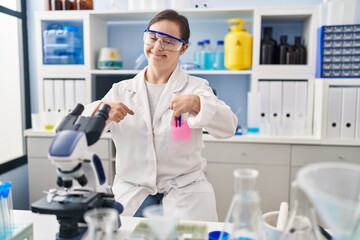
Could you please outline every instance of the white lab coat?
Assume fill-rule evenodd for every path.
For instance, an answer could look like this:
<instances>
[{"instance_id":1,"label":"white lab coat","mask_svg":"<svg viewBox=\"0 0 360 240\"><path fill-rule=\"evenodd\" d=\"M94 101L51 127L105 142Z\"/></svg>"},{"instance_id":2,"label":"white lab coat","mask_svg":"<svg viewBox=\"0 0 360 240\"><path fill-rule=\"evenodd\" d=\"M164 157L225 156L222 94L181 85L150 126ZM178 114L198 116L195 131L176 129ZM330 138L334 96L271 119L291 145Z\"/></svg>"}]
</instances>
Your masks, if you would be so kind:
<instances>
[{"instance_id":1,"label":"white lab coat","mask_svg":"<svg viewBox=\"0 0 360 240\"><path fill-rule=\"evenodd\" d=\"M207 162L201 155L201 149L203 148L202 131L204 127L213 137L222 138L233 136L237 125L237 119L228 106L214 95L206 80L188 74L176 67L161 96L153 117L153 125L151 121L147 92L144 77L145 69L138 74L133 79L121 81L115 84L101 101L108 102L122 102L135 112L135 115L128 115L119 123L111 122L108 127L111 133L116 149L116 173L112 189L117 201L124 205L124 215L133 216L143 201L149 194L164 193L163 205L168 208L181 207L184 214L182 218L197 220L217 221L215 198L211 184L207 182L203 172ZM183 114L181 119L186 119L192 131L190 140L173 140L171 136L171 128L170 123L173 118L173 111L168 109L173 97L178 94L191 94L199 94L201 102L201 111L197 114ZM94 111L99 102L94 102L86 107L87 112Z\"/></svg>"}]
</instances>

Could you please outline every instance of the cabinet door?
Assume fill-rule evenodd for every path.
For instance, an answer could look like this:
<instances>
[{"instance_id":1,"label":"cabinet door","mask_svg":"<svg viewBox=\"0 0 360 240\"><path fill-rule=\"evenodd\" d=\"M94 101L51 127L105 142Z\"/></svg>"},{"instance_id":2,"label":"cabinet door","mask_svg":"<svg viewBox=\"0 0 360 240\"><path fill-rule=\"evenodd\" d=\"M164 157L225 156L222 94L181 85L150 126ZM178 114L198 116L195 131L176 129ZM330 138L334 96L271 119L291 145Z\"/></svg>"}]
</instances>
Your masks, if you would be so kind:
<instances>
[{"instance_id":1,"label":"cabinet door","mask_svg":"<svg viewBox=\"0 0 360 240\"><path fill-rule=\"evenodd\" d=\"M316 146L310 145L312 146L302 145L292 145L291 161L291 165L294 166L301 167L311 163L320 162L325 162L342 161L347 162L360 163L360 147L344 146Z\"/></svg>"},{"instance_id":2,"label":"cabinet door","mask_svg":"<svg viewBox=\"0 0 360 240\"><path fill-rule=\"evenodd\" d=\"M203 155L207 160L208 162L221 163L235 163L256 164L279 165L284 165L289 166L290 162L290 145L282 144L264 144L250 143L228 142L205 142L205 147L203 150Z\"/></svg>"},{"instance_id":3,"label":"cabinet door","mask_svg":"<svg viewBox=\"0 0 360 240\"><path fill-rule=\"evenodd\" d=\"M210 183L212 183L216 196L217 210L219 221L224 221L234 193L234 182L233 171L238 168L251 168L259 171L259 176L257 180L256 189L260 192L262 204L261 202L262 211L265 212L277 210L282 201L288 201L289 177L289 166L283 166L260 165L246 164L237 164L215 163L208 163L205 172L206 176Z\"/></svg>"},{"instance_id":4,"label":"cabinet door","mask_svg":"<svg viewBox=\"0 0 360 240\"><path fill-rule=\"evenodd\" d=\"M30 199L30 204L47 195L43 192L49 190L49 189L58 187L56 183L57 178L55 165L47 158L41 157L29 157L28 161L29 189Z\"/></svg>"}]
</instances>

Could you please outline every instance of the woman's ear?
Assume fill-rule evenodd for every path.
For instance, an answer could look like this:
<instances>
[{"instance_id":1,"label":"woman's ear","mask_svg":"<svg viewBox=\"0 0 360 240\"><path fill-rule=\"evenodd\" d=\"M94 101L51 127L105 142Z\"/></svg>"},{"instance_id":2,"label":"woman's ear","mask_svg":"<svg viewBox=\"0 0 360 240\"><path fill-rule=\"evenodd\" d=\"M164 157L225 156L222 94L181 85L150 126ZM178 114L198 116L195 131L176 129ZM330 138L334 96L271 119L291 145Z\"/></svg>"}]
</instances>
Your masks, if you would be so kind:
<instances>
[{"instance_id":1,"label":"woman's ear","mask_svg":"<svg viewBox=\"0 0 360 240\"><path fill-rule=\"evenodd\" d=\"M183 45L180 51L180 55L181 55L186 52L186 51L189 46L189 44L187 43Z\"/></svg>"}]
</instances>

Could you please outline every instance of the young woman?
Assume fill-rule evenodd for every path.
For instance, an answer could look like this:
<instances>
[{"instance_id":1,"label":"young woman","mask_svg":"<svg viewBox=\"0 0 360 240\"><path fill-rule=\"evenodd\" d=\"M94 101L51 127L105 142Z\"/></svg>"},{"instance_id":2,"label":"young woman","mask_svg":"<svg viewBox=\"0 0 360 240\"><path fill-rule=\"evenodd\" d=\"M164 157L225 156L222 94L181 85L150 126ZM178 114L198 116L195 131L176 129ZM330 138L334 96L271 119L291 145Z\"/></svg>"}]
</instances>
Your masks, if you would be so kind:
<instances>
[{"instance_id":1,"label":"young woman","mask_svg":"<svg viewBox=\"0 0 360 240\"><path fill-rule=\"evenodd\" d=\"M187 18L172 10L165 10L155 15L144 32L144 52L148 60L148 66L132 79L120 81L114 85L101 101L97 101L87 106L87 111L95 112L104 102L112 107L109 114L108 127L116 147L116 174L112 188L114 194L117 201L124 205L124 215L137 216L142 216L142 210L147 206L155 204L163 204L165 209L181 208L182 219L213 221L217 221L216 204L213 188L206 178L203 172L207 162L201 155L201 150L203 146L202 130L206 129L212 136L219 138L233 137L237 124L237 118L226 104L217 98L206 80L189 75L178 68L179 57L186 51L189 46L190 30Z\"/></svg>"}]
</instances>

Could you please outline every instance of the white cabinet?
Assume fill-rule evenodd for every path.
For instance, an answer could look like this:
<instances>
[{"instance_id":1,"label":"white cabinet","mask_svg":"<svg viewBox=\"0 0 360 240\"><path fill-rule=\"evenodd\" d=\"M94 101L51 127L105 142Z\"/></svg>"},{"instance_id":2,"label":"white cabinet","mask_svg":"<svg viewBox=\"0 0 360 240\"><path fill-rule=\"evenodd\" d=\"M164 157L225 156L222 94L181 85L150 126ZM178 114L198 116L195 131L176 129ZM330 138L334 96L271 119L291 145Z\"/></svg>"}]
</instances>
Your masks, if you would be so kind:
<instances>
[{"instance_id":1,"label":"white cabinet","mask_svg":"<svg viewBox=\"0 0 360 240\"><path fill-rule=\"evenodd\" d=\"M56 181L57 179L56 170L55 166L47 157L49 147L51 143L54 133L45 133L33 132L30 130L25 131L26 138L26 142L28 157L29 184L30 204L44 196L45 196L44 191L57 187ZM114 177L114 165L113 167L114 153L113 146L111 138L107 137L102 137L99 141L89 148L89 150L97 154L101 159L108 185L111 185Z\"/></svg>"},{"instance_id":2,"label":"white cabinet","mask_svg":"<svg viewBox=\"0 0 360 240\"><path fill-rule=\"evenodd\" d=\"M256 188L261 195L262 207L262 212L272 211L278 208L282 201L288 201L289 195L289 189L290 145L284 144L267 144L210 142L206 142L203 152L203 156L207 159L208 163L205 172L207 178L213 185L216 197L217 205L217 210L220 221L224 221L232 198L234 194L234 180L233 171L238 168L253 168L259 171Z\"/></svg>"}]
</instances>

